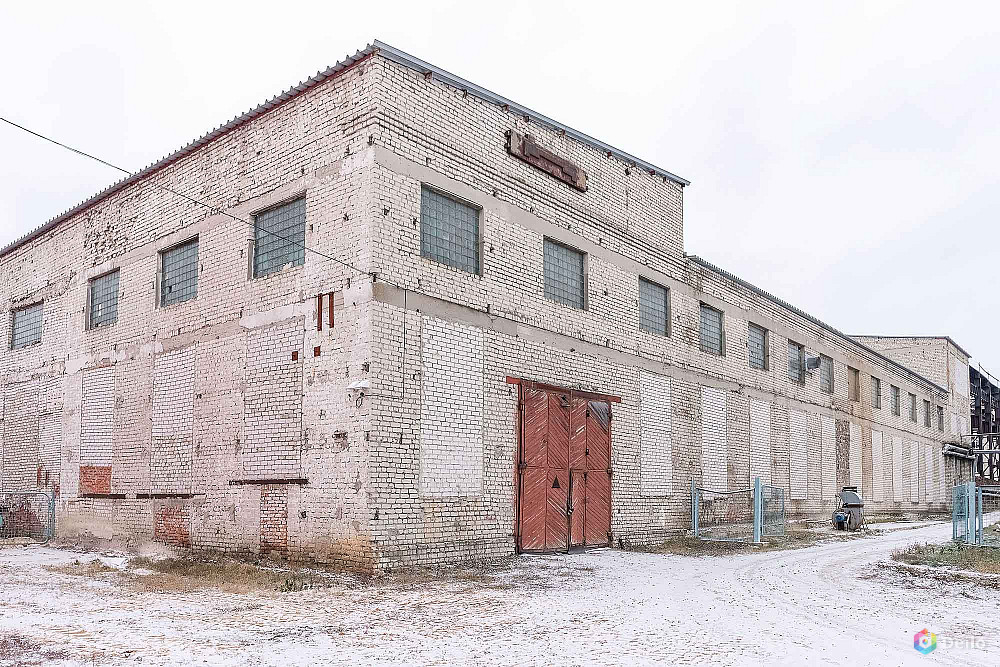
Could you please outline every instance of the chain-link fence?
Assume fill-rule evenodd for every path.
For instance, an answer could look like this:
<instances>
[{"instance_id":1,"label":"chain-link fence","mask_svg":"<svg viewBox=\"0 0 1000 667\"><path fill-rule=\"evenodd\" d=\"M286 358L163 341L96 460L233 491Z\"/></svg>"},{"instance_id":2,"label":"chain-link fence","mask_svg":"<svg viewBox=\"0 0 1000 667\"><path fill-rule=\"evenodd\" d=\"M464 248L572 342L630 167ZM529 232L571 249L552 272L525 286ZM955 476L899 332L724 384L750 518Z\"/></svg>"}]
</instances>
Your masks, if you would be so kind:
<instances>
[{"instance_id":1,"label":"chain-link fence","mask_svg":"<svg viewBox=\"0 0 1000 667\"><path fill-rule=\"evenodd\" d=\"M977 543L983 546L1000 547L1000 486L982 486L977 488Z\"/></svg>"},{"instance_id":2,"label":"chain-link fence","mask_svg":"<svg viewBox=\"0 0 1000 667\"><path fill-rule=\"evenodd\" d=\"M44 492L0 492L0 540L27 539L43 543L54 537L55 525L55 506L54 497Z\"/></svg>"},{"instance_id":3,"label":"chain-link fence","mask_svg":"<svg viewBox=\"0 0 1000 667\"><path fill-rule=\"evenodd\" d=\"M953 529L953 540L966 542L970 540L970 488L973 488L969 483L956 485L953 489L952 513Z\"/></svg>"},{"instance_id":4,"label":"chain-link fence","mask_svg":"<svg viewBox=\"0 0 1000 667\"><path fill-rule=\"evenodd\" d=\"M785 530L784 494L781 488L763 485L757 477L753 488L725 491L720 491L698 487L691 481L692 529L694 536L706 540L759 542L762 537L784 536Z\"/></svg>"}]
</instances>

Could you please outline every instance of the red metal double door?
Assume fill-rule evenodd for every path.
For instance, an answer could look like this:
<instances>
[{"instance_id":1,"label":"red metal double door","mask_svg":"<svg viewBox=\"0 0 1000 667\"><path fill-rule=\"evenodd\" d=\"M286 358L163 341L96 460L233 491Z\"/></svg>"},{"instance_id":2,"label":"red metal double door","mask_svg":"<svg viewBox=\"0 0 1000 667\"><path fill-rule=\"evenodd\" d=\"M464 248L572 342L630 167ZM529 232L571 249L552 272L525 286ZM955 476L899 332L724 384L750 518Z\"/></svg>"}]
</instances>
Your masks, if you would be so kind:
<instances>
[{"instance_id":1,"label":"red metal double door","mask_svg":"<svg viewBox=\"0 0 1000 667\"><path fill-rule=\"evenodd\" d=\"M572 547L609 545L611 540L611 413L609 401L575 394L571 391L525 385L521 384L521 430L520 437L518 531L520 550L546 552L565 551Z\"/></svg>"}]
</instances>

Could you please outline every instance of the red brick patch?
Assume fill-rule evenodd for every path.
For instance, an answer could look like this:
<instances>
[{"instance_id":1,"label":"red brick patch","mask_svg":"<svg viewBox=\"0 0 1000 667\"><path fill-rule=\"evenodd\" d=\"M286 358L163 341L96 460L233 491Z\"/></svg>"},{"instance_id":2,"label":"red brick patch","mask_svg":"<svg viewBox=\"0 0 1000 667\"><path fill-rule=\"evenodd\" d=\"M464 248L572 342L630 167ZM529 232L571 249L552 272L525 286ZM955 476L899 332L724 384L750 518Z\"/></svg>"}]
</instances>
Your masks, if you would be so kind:
<instances>
[{"instance_id":1,"label":"red brick patch","mask_svg":"<svg viewBox=\"0 0 1000 667\"><path fill-rule=\"evenodd\" d=\"M190 532L188 526L188 516L184 507L175 505L166 505L156 508L154 523L154 540L164 543L182 547L191 547Z\"/></svg>"},{"instance_id":2,"label":"red brick patch","mask_svg":"<svg viewBox=\"0 0 1000 667\"><path fill-rule=\"evenodd\" d=\"M287 485L262 485L261 490L260 529L260 550L262 555L273 551L286 556L288 551L287 528L288 519L287 502Z\"/></svg>"},{"instance_id":3,"label":"red brick patch","mask_svg":"<svg viewBox=\"0 0 1000 667\"><path fill-rule=\"evenodd\" d=\"M111 466L80 466L80 475L79 492L82 494L110 494L111 490L111 474L112 470Z\"/></svg>"}]
</instances>

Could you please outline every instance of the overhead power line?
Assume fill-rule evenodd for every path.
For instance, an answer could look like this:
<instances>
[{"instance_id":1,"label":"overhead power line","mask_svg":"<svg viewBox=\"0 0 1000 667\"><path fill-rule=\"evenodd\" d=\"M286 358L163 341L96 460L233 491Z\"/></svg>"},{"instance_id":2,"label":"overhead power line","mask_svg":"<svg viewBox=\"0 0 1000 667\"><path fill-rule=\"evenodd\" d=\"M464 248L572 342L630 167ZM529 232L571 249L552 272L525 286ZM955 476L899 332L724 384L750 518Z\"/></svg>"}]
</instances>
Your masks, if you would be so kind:
<instances>
[{"instance_id":1,"label":"overhead power line","mask_svg":"<svg viewBox=\"0 0 1000 667\"><path fill-rule=\"evenodd\" d=\"M177 196L189 202L205 208L213 213L220 214L258 230L285 242L302 248L307 251L346 267L362 275L369 276L370 273L359 268L348 262L326 254L307 245L260 227L253 222L227 212L222 209L160 184L151 182L153 186ZM130 177L136 174L108 161L39 133L4 117L0 116L0 120L31 135L123 173Z\"/></svg>"}]
</instances>

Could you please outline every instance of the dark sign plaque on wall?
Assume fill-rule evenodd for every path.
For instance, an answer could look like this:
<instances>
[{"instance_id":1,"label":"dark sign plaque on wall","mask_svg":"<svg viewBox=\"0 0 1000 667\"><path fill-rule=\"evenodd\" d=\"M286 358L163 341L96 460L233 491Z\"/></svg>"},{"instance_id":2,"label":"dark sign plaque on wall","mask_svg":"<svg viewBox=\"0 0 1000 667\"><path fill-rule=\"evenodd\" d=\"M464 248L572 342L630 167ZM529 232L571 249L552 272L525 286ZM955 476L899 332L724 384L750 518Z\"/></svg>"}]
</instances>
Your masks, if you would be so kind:
<instances>
[{"instance_id":1,"label":"dark sign plaque on wall","mask_svg":"<svg viewBox=\"0 0 1000 667\"><path fill-rule=\"evenodd\" d=\"M507 149L510 154L522 160L564 182L582 192L587 192L587 174L583 169L538 144L532 136L523 134L511 129L507 134Z\"/></svg>"}]
</instances>

